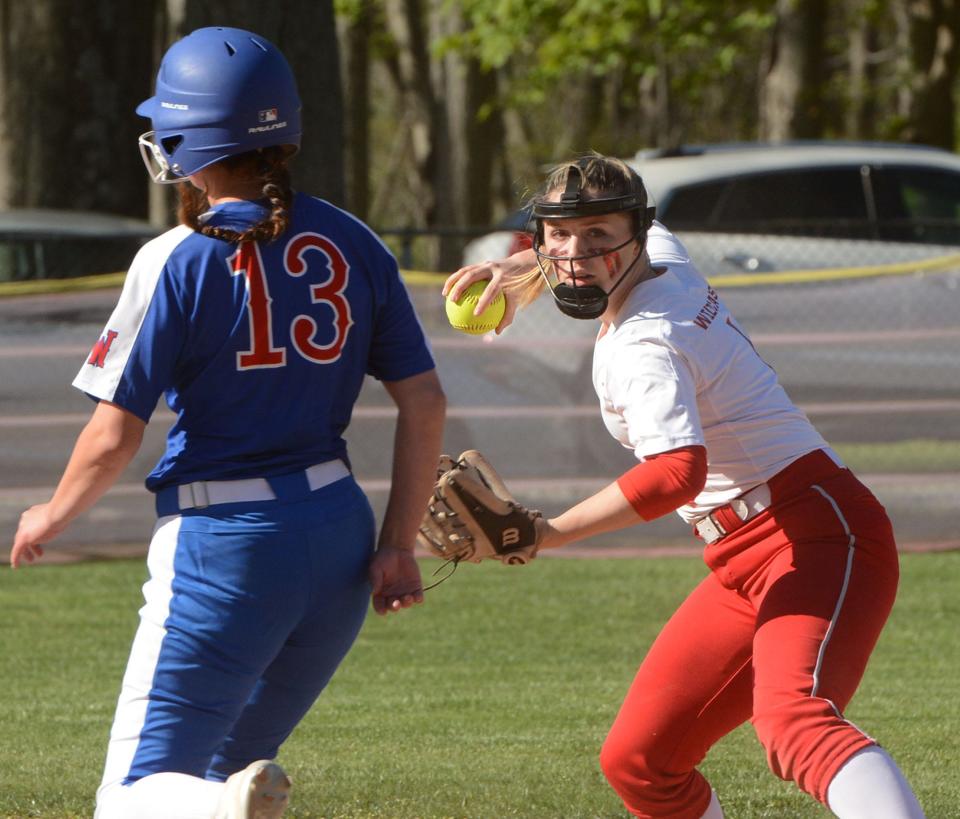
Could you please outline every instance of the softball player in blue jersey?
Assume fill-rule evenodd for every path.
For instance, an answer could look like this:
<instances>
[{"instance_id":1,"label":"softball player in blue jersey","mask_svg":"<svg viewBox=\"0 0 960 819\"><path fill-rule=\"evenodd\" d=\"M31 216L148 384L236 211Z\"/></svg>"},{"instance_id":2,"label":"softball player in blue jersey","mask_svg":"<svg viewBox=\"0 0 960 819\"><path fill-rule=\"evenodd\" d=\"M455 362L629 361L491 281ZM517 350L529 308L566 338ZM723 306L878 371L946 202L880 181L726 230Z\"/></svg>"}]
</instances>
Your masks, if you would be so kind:
<instances>
[{"instance_id":1,"label":"softball player in blue jersey","mask_svg":"<svg viewBox=\"0 0 960 819\"><path fill-rule=\"evenodd\" d=\"M23 513L10 557L14 567L43 555L43 547L100 497L134 456L161 394L175 414L164 455L145 481L156 497L158 519L149 550L145 600L122 686L97 803L97 819L280 817L287 803L290 780L272 758L322 690L359 633L370 595L379 614L422 602L421 577L412 552L423 500L429 495L439 454L445 403L429 350L391 254L363 223L327 202L291 190L287 162L300 143L300 99L284 55L262 37L234 28L203 28L172 45L160 65L155 94L137 109L154 128L139 140L154 181L180 183L179 225L143 247L131 266L117 306L74 383L98 402L51 501ZM343 434L367 373L381 380L398 408L391 493L378 539L368 501L351 475Z\"/></svg>"}]
</instances>

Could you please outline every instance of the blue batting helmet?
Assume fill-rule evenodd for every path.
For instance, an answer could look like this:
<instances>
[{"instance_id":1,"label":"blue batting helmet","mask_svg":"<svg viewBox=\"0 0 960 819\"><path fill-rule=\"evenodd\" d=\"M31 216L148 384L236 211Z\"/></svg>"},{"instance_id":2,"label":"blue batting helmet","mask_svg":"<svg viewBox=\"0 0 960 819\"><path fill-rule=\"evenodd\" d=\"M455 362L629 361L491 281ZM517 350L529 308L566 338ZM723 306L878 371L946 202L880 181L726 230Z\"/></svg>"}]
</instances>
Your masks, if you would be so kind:
<instances>
[{"instance_id":1,"label":"blue batting helmet","mask_svg":"<svg viewBox=\"0 0 960 819\"><path fill-rule=\"evenodd\" d=\"M137 114L151 119L153 130L140 137L141 152L153 180L157 182L177 182L211 164L230 156L274 145L301 145L301 104L294 76L283 54L269 41L251 32L236 28L208 27L196 30L171 46L163 57L157 77L155 94L137 107Z\"/></svg>"}]
</instances>

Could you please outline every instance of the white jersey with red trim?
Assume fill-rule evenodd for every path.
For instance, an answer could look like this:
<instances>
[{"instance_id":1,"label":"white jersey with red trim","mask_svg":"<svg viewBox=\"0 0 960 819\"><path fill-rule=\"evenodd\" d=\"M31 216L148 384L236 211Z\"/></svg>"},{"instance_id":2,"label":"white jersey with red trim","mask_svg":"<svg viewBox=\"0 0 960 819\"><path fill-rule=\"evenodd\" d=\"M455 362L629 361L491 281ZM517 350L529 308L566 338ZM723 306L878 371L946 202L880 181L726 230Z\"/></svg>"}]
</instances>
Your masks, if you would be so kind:
<instances>
[{"instance_id":1,"label":"white jersey with red trim","mask_svg":"<svg viewBox=\"0 0 960 819\"><path fill-rule=\"evenodd\" d=\"M115 403L147 422L162 395L177 417L168 435L166 453L146 480L149 490L200 480L221 480L281 475L338 458L347 462L344 434L366 373L385 381L398 381L434 368L433 359L391 252L364 223L325 201L297 193L288 230L275 241L232 244L178 226L145 245L131 264L118 305L73 384L95 398ZM240 201L219 205L203 216L205 223L240 231L270 215L265 202Z\"/></svg>"},{"instance_id":2,"label":"white jersey with red trim","mask_svg":"<svg viewBox=\"0 0 960 819\"><path fill-rule=\"evenodd\" d=\"M816 449L828 449L827 443L785 393L773 370L761 357L715 291L692 264L683 245L658 222L649 231L647 248L651 263L661 274L634 287L610 327L596 338L592 379L601 405L603 421L612 436L640 458L691 445L706 446L709 471L705 487L693 502L676 510L685 521L692 522L776 474L795 459Z\"/></svg>"}]
</instances>

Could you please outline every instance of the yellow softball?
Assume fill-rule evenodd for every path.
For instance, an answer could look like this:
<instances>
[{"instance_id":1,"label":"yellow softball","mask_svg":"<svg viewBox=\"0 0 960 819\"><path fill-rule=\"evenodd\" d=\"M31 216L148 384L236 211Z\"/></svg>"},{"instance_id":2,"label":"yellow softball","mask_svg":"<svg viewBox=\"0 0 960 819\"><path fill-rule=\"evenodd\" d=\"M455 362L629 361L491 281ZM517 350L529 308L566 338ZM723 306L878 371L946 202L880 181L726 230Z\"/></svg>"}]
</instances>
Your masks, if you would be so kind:
<instances>
[{"instance_id":1,"label":"yellow softball","mask_svg":"<svg viewBox=\"0 0 960 819\"><path fill-rule=\"evenodd\" d=\"M502 319L505 311L506 303L502 292L498 293L494 299L480 315L472 314L488 283L485 279L472 283L456 302L448 298L445 305L447 317L452 327L462 332L470 334L484 334L496 328Z\"/></svg>"}]
</instances>

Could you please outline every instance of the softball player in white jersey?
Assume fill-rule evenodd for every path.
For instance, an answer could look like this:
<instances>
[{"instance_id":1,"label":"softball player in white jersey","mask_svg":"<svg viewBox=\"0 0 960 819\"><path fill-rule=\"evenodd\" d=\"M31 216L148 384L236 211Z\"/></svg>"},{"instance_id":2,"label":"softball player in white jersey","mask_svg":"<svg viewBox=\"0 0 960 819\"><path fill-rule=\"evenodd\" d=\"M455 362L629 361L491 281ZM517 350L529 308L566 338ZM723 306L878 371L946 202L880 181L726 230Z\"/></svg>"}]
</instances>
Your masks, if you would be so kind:
<instances>
[{"instance_id":1,"label":"softball player in white jersey","mask_svg":"<svg viewBox=\"0 0 960 819\"><path fill-rule=\"evenodd\" d=\"M300 143L300 102L293 76L282 54L264 38L237 28L200 28L170 48L161 63L155 95L137 108L154 126L140 143L155 182L180 182L180 225L144 246L131 265L118 305L74 383L98 402L51 501L23 513L10 560L15 567L42 555L43 547L105 492L137 451L145 427L161 395L176 414L164 455L145 481L156 497L158 519L149 551L145 601L124 678L97 800L97 819L278 817L286 806L290 781L272 758L332 676L360 630L371 594L379 614L421 602L423 584L412 552L423 498L428 496L440 447L445 402L430 353L390 252L364 224L328 203L291 190L287 162ZM367 373L380 379L399 408L390 499L378 542L371 506L351 475L343 434Z\"/></svg>"},{"instance_id":2,"label":"softball player in white jersey","mask_svg":"<svg viewBox=\"0 0 960 819\"><path fill-rule=\"evenodd\" d=\"M550 548L678 511L704 541L709 573L666 624L642 664L600 754L602 770L634 816L691 819L722 817L721 803L697 767L716 740L750 719L775 774L796 784L843 819L918 819L923 811L895 763L874 740L843 717L894 600L898 576L896 545L883 507L849 471L790 400L714 290L692 266L682 245L653 216L641 179L624 162L594 155L558 166L532 204L537 230L533 250L462 269L449 278L443 291L455 298L475 280L490 279L477 311L504 287L509 303L499 332L546 283L560 311L574 318L599 320L592 374L605 425L616 440L636 453L639 463L599 493L541 525L541 548Z\"/></svg>"}]
</instances>

